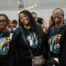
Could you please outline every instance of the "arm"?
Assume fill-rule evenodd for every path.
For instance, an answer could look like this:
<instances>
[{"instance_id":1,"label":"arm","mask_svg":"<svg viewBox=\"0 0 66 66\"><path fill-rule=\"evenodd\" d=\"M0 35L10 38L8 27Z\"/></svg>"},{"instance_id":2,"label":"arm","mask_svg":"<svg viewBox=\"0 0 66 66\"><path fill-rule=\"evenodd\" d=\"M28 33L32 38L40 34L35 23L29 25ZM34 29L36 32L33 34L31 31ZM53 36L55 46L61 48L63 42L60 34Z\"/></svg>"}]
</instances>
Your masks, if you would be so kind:
<instances>
[{"instance_id":1,"label":"arm","mask_svg":"<svg viewBox=\"0 0 66 66\"><path fill-rule=\"evenodd\" d=\"M9 54L9 66L16 66L14 65L16 60L17 60L17 49L18 39L19 35L18 37L19 32L17 28L16 30L13 34L12 39L10 46L8 56Z\"/></svg>"}]
</instances>

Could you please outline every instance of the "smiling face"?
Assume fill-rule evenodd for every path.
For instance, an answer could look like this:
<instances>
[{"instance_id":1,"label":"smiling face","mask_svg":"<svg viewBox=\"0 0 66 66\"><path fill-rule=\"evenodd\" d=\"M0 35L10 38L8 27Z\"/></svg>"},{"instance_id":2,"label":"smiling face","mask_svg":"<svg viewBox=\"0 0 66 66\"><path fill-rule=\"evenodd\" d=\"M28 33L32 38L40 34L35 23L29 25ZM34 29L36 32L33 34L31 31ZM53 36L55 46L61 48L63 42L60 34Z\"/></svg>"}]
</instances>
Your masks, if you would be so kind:
<instances>
[{"instance_id":1,"label":"smiling face","mask_svg":"<svg viewBox=\"0 0 66 66\"><path fill-rule=\"evenodd\" d=\"M6 29L7 25L8 25L7 22L6 18L5 17L1 15L0 18L0 30L2 30Z\"/></svg>"},{"instance_id":2,"label":"smiling face","mask_svg":"<svg viewBox=\"0 0 66 66\"><path fill-rule=\"evenodd\" d=\"M30 21L28 16L22 13L20 15L20 20L23 24L24 25L28 25Z\"/></svg>"},{"instance_id":3,"label":"smiling face","mask_svg":"<svg viewBox=\"0 0 66 66\"><path fill-rule=\"evenodd\" d=\"M62 21L64 17L64 16L61 10L57 9L59 10L55 10L53 13L53 19L55 23L60 24Z\"/></svg>"}]
</instances>

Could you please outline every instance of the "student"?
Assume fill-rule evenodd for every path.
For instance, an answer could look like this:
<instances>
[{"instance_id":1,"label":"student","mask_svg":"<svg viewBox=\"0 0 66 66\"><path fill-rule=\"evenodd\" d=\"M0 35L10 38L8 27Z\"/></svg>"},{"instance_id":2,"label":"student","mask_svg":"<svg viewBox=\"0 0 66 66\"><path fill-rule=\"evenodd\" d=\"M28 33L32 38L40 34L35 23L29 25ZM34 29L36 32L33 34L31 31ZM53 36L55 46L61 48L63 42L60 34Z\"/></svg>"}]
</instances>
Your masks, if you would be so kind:
<instances>
[{"instance_id":1,"label":"student","mask_svg":"<svg viewBox=\"0 0 66 66\"><path fill-rule=\"evenodd\" d=\"M60 50L61 52L60 53L59 66L66 66L66 28L65 30L62 37L60 44L61 44Z\"/></svg>"},{"instance_id":2,"label":"student","mask_svg":"<svg viewBox=\"0 0 66 66\"><path fill-rule=\"evenodd\" d=\"M48 30L49 34L48 32L49 36L49 41L48 41L50 48L50 57L52 57L55 61L55 63L56 61L55 66L58 66L59 62L59 58L61 53L60 48L61 50L60 46L63 44L60 43L64 32L66 28L66 27L63 23L64 19L64 13L62 9L58 8L54 9L54 10L52 14L53 19L52 22L52 26L49 27L49 32Z\"/></svg>"},{"instance_id":3,"label":"student","mask_svg":"<svg viewBox=\"0 0 66 66\"><path fill-rule=\"evenodd\" d=\"M17 28L18 22L18 21L14 19L13 21L12 19L12 27L13 31Z\"/></svg>"},{"instance_id":4,"label":"student","mask_svg":"<svg viewBox=\"0 0 66 66\"><path fill-rule=\"evenodd\" d=\"M4 14L0 14L0 66L8 66L8 52L11 39L11 35L7 28L7 27L9 23L9 18Z\"/></svg>"},{"instance_id":5,"label":"student","mask_svg":"<svg viewBox=\"0 0 66 66\"><path fill-rule=\"evenodd\" d=\"M40 17L38 17L36 12L32 12L32 15L34 19L38 24L42 25L42 24L44 21L44 19Z\"/></svg>"},{"instance_id":6,"label":"student","mask_svg":"<svg viewBox=\"0 0 66 66\"><path fill-rule=\"evenodd\" d=\"M43 33L42 32L40 27L37 27L35 23L37 23L33 20L35 19L33 18L31 13L27 10L24 10L20 12L19 15L19 22L20 28L17 28L15 32L14 33L12 41L13 45L11 44L12 45L10 50L10 54L12 54L10 57L13 55L15 59L14 63L15 64L10 66L21 66L19 65L28 66L26 65L31 66L35 64L34 60L35 62L35 57L37 56L41 56L42 60L42 63L45 64L45 60L47 55L46 52L47 54L46 49L45 47L44 49L45 46L42 47L44 48L42 51L41 46L42 42L42 38L41 38ZM45 38L44 36L45 41L46 41L47 41ZM46 44L46 42L43 43L44 46L44 43ZM18 57L15 56L16 54L17 56Z\"/></svg>"}]
</instances>

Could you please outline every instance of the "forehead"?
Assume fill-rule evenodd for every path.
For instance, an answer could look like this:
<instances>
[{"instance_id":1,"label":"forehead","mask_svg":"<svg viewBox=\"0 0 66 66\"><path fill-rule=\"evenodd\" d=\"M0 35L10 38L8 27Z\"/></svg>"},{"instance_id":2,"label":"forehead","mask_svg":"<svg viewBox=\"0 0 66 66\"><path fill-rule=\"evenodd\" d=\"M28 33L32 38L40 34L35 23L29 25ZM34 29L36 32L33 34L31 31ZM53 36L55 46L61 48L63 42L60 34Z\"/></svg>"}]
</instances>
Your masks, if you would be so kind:
<instances>
[{"instance_id":1,"label":"forehead","mask_svg":"<svg viewBox=\"0 0 66 66\"><path fill-rule=\"evenodd\" d=\"M0 20L5 20L6 18L4 16L0 16Z\"/></svg>"},{"instance_id":2,"label":"forehead","mask_svg":"<svg viewBox=\"0 0 66 66\"><path fill-rule=\"evenodd\" d=\"M20 16L28 16L26 14L22 13L20 13Z\"/></svg>"},{"instance_id":3,"label":"forehead","mask_svg":"<svg viewBox=\"0 0 66 66\"><path fill-rule=\"evenodd\" d=\"M62 11L58 9L59 10L56 10L52 13L55 14L63 14L63 12Z\"/></svg>"},{"instance_id":4,"label":"forehead","mask_svg":"<svg viewBox=\"0 0 66 66\"><path fill-rule=\"evenodd\" d=\"M24 17L30 17L25 14L21 13L19 17L21 19Z\"/></svg>"}]
</instances>

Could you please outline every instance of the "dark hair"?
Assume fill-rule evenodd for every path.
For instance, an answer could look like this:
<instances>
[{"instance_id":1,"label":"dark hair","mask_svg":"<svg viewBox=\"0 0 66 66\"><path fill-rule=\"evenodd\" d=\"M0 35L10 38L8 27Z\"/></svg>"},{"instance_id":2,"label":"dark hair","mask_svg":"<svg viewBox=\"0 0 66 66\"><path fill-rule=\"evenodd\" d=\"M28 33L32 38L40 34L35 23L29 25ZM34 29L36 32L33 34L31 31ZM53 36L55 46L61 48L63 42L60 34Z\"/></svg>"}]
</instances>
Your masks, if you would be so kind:
<instances>
[{"instance_id":1,"label":"dark hair","mask_svg":"<svg viewBox=\"0 0 66 66\"><path fill-rule=\"evenodd\" d=\"M0 16L6 17L5 18L7 23L9 24L9 20L10 21L7 15L5 14L0 14Z\"/></svg>"},{"instance_id":2,"label":"dark hair","mask_svg":"<svg viewBox=\"0 0 66 66\"><path fill-rule=\"evenodd\" d=\"M31 13L31 12L28 11L28 10L24 10L20 12L19 15L19 25L22 26L22 24L20 20L20 14L22 13L28 16L30 21L31 27L34 31L36 27L36 23Z\"/></svg>"},{"instance_id":3,"label":"dark hair","mask_svg":"<svg viewBox=\"0 0 66 66\"><path fill-rule=\"evenodd\" d=\"M42 24L42 20L45 20L43 18L39 17L38 16L37 22L40 24Z\"/></svg>"},{"instance_id":4,"label":"dark hair","mask_svg":"<svg viewBox=\"0 0 66 66\"><path fill-rule=\"evenodd\" d=\"M30 13L33 14L37 15L37 13L35 12Z\"/></svg>"},{"instance_id":5,"label":"dark hair","mask_svg":"<svg viewBox=\"0 0 66 66\"><path fill-rule=\"evenodd\" d=\"M13 23L17 24L17 20L13 19L15 20L12 20L12 24Z\"/></svg>"}]
</instances>

